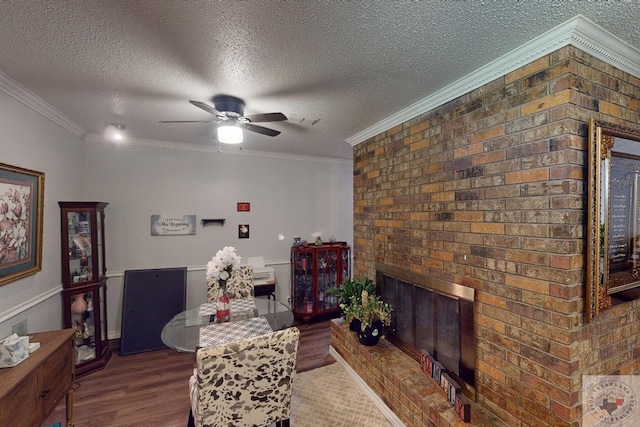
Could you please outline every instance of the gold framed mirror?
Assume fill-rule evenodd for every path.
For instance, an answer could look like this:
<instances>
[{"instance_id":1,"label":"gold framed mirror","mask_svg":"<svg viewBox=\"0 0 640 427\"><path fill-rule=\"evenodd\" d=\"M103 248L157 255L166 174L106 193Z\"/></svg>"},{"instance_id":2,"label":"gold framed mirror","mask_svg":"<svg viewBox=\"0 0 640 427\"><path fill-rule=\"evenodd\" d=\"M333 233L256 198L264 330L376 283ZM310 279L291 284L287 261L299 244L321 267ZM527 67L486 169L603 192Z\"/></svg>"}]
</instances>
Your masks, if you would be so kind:
<instances>
[{"instance_id":1,"label":"gold framed mirror","mask_svg":"<svg viewBox=\"0 0 640 427\"><path fill-rule=\"evenodd\" d=\"M588 170L587 266L586 319L588 323L601 312L618 303L634 299L640 298L640 132L610 124L599 123L591 119L589 123Z\"/></svg>"}]
</instances>

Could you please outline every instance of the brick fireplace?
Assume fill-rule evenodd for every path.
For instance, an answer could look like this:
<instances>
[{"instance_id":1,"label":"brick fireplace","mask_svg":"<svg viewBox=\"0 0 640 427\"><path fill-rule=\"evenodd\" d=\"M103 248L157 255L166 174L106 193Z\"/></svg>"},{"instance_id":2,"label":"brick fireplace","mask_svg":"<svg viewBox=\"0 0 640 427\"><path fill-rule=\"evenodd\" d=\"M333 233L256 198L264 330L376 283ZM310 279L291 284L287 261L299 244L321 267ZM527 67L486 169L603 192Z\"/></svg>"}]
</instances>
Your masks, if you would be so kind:
<instances>
[{"instance_id":1,"label":"brick fireplace","mask_svg":"<svg viewBox=\"0 0 640 427\"><path fill-rule=\"evenodd\" d=\"M376 265L383 264L423 276L475 289L475 404L512 426L578 426L581 420L581 375L640 374L640 300L619 304L587 324L585 320L585 255L587 122L589 118L637 129L640 122L640 80L570 45L525 65L443 105L354 146L354 277L376 278Z\"/></svg>"}]
</instances>

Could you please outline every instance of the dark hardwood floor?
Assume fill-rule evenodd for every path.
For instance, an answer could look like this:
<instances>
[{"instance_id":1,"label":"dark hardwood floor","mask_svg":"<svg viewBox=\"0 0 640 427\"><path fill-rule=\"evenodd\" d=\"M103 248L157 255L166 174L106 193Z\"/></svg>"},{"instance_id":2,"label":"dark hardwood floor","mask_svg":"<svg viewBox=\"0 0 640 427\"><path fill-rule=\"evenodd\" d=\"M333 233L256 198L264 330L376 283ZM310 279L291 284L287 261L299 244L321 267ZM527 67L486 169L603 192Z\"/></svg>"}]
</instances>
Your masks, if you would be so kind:
<instances>
[{"instance_id":1,"label":"dark hardwood floor","mask_svg":"<svg viewBox=\"0 0 640 427\"><path fill-rule=\"evenodd\" d=\"M188 380L193 371L194 355L164 349L155 351L123 356L121 357L116 350L105 369L76 380L74 395L74 427L186 427L189 410ZM335 362L329 354L330 336L330 319L306 325L295 322L301 333L297 362L297 372L302 372ZM63 400L47 420L45 426L60 421L65 422L65 404Z\"/></svg>"}]
</instances>

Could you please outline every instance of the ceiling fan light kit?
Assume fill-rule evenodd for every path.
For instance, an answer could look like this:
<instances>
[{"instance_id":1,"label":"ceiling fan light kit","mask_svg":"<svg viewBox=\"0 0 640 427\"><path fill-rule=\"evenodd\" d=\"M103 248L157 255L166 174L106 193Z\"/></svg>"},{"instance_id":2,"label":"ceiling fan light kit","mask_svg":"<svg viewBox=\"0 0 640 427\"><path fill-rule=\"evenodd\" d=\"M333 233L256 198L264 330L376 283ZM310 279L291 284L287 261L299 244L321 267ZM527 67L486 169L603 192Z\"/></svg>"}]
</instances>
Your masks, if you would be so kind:
<instances>
[{"instance_id":1,"label":"ceiling fan light kit","mask_svg":"<svg viewBox=\"0 0 640 427\"><path fill-rule=\"evenodd\" d=\"M224 95L217 95L212 98L215 108L202 101L190 100L191 104L216 117L215 121L160 121L163 123L214 123L218 124L217 131L217 138L220 143L233 144L238 144L243 142L243 130L249 131L272 137L279 135L281 132L276 130L253 124L255 122L268 122L285 121L289 119L282 113L267 113L244 116L244 102L240 99L232 96Z\"/></svg>"},{"instance_id":2,"label":"ceiling fan light kit","mask_svg":"<svg viewBox=\"0 0 640 427\"><path fill-rule=\"evenodd\" d=\"M222 125L217 128L217 135L219 143L232 144L239 144L243 142L243 134L242 129L234 125Z\"/></svg>"}]
</instances>

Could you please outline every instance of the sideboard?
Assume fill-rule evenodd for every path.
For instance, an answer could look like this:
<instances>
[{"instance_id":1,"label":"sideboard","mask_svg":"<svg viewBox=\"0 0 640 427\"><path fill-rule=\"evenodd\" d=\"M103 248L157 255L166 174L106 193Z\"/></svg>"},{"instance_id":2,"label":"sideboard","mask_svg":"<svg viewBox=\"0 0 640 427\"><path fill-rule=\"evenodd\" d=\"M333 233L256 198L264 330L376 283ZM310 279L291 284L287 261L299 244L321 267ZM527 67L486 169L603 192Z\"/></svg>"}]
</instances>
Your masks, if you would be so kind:
<instances>
[{"instance_id":1,"label":"sideboard","mask_svg":"<svg viewBox=\"0 0 640 427\"><path fill-rule=\"evenodd\" d=\"M0 426L38 427L42 425L48 416L56 407L62 398L66 396L66 427L72 427L73 393L75 366L75 355L73 338L75 334L74 328L31 334L30 342L40 342L40 348L31 353L29 357L14 367L0 369Z\"/></svg>"}]
</instances>

